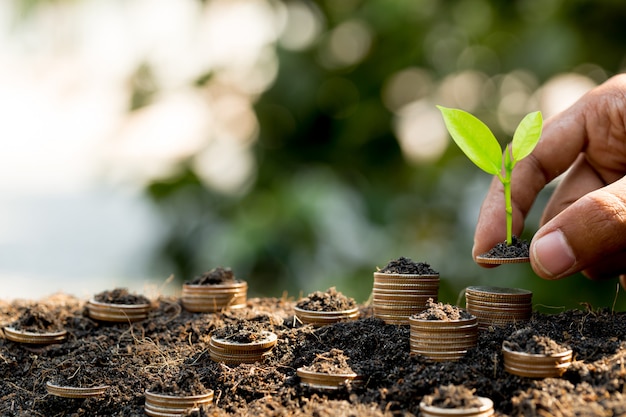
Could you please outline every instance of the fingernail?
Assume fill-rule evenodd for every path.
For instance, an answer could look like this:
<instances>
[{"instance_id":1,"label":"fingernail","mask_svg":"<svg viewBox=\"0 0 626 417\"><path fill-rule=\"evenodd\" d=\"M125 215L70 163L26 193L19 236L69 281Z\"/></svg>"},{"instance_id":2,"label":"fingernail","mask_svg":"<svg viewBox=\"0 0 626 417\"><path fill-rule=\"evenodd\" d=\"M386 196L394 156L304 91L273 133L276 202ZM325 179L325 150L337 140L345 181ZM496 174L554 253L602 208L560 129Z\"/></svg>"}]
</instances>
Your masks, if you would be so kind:
<instances>
[{"instance_id":1,"label":"fingernail","mask_svg":"<svg viewBox=\"0 0 626 417\"><path fill-rule=\"evenodd\" d=\"M534 243L532 251L534 261L539 268L547 275L554 278L558 278L572 267L576 260L574 254L563 233L558 229L540 238Z\"/></svg>"}]
</instances>

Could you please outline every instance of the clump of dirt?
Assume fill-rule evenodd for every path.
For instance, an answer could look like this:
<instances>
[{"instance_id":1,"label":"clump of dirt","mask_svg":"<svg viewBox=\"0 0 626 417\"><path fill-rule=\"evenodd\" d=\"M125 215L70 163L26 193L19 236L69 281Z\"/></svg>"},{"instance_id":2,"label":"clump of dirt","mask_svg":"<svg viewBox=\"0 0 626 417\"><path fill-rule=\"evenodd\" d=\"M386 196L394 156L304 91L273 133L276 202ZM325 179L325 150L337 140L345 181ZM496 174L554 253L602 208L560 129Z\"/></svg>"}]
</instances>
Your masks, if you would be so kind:
<instances>
[{"instance_id":1,"label":"clump of dirt","mask_svg":"<svg viewBox=\"0 0 626 417\"><path fill-rule=\"evenodd\" d=\"M560 353L569 350L569 347L560 344L548 337L540 335L532 328L525 328L516 331L506 340L504 341L503 346L512 351L519 352L523 352L533 354L543 354L548 355Z\"/></svg>"},{"instance_id":2,"label":"clump of dirt","mask_svg":"<svg viewBox=\"0 0 626 417\"><path fill-rule=\"evenodd\" d=\"M217 267L209 271L208 271L188 282L185 284L194 285L214 285L231 284L235 282L239 282L239 280L235 278L235 276L231 268Z\"/></svg>"},{"instance_id":3,"label":"clump of dirt","mask_svg":"<svg viewBox=\"0 0 626 417\"><path fill-rule=\"evenodd\" d=\"M208 391L195 370L183 367L175 379L171 379L159 381L152 384L148 390L153 393L168 395L184 396L199 395L207 393Z\"/></svg>"},{"instance_id":4,"label":"clump of dirt","mask_svg":"<svg viewBox=\"0 0 626 417\"><path fill-rule=\"evenodd\" d=\"M234 324L230 324L215 330L212 334L216 339L223 340L235 343L247 343L260 342L268 338L265 327L256 322L245 322L241 321Z\"/></svg>"},{"instance_id":5,"label":"clump of dirt","mask_svg":"<svg viewBox=\"0 0 626 417\"><path fill-rule=\"evenodd\" d=\"M318 354L309 366L303 366L302 368L308 371L324 373L341 374L353 374L354 372L348 362L351 359L345 355L342 349L331 349L330 351Z\"/></svg>"},{"instance_id":6,"label":"clump of dirt","mask_svg":"<svg viewBox=\"0 0 626 417\"><path fill-rule=\"evenodd\" d=\"M106 385L103 380L102 369L96 366L89 366L77 365L73 363L69 363L61 365L57 369L57 373L49 379L55 385L81 388L85 388Z\"/></svg>"},{"instance_id":7,"label":"clump of dirt","mask_svg":"<svg viewBox=\"0 0 626 417\"><path fill-rule=\"evenodd\" d=\"M38 333L50 333L62 331L63 327L56 316L52 313L36 309L27 309L16 321L10 323L8 327L12 327L17 330Z\"/></svg>"},{"instance_id":8,"label":"clump of dirt","mask_svg":"<svg viewBox=\"0 0 626 417\"><path fill-rule=\"evenodd\" d=\"M469 319L473 317L471 314L459 307L439 302L434 302L432 298L428 298L426 305L426 309L414 316L416 318L422 320L434 320L449 321L465 319Z\"/></svg>"},{"instance_id":9,"label":"clump of dirt","mask_svg":"<svg viewBox=\"0 0 626 417\"><path fill-rule=\"evenodd\" d=\"M508 245L506 241L501 242L495 245L492 249L487 252L480 255L485 258L524 258L529 257L529 244L528 242L517 237L513 235L511 245Z\"/></svg>"},{"instance_id":10,"label":"clump of dirt","mask_svg":"<svg viewBox=\"0 0 626 417\"><path fill-rule=\"evenodd\" d=\"M310 294L301 300L296 305L296 307L306 310L313 311L341 311L355 308L357 305L356 301L352 298L347 297L340 292L337 291L335 287L330 287L326 292L317 291Z\"/></svg>"},{"instance_id":11,"label":"clump of dirt","mask_svg":"<svg viewBox=\"0 0 626 417\"><path fill-rule=\"evenodd\" d=\"M424 396L423 401L426 405L448 409L461 409L478 408L483 405L479 398L475 394L475 389L468 389L467 387L463 386L449 384L435 388L434 393L431 395Z\"/></svg>"},{"instance_id":12,"label":"clump of dirt","mask_svg":"<svg viewBox=\"0 0 626 417\"><path fill-rule=\"evenodd\" d=\"M142 295L131 294L126 288L117 288L113 290L105 291L99 293L94 296L95 301L104 303L115 304L125 304L129 305L150 304L150 300Z\"/></svg>"},{"instance_id":13,"label":"clump of dirt","mask_svg":"<svg viewBox=\"0 0 626 417\"><path fill-rule=\"evenodd\" d=\"M439 273L432 268L429 264L421 262L415 262L408 258L404 257L400 257L400 258L390 261L384 268L377 271L383 273L402 274L429 275L438 275Z\"/></svg>"}]
</instances>

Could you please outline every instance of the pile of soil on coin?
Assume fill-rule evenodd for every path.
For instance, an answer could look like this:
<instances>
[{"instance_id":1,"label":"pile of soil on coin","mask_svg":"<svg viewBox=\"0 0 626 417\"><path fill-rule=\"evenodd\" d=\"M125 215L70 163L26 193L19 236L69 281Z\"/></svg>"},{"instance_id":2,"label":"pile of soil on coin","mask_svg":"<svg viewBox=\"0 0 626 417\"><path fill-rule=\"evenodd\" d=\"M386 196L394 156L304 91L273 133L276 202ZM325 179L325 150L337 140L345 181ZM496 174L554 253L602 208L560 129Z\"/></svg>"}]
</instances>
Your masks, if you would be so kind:
<instances>
[{"instance_id":1,"label":"pile of soil on coin","mask_svg":"<svg viewBox=\"0 0 626 417\"><path fill-rule=\"evenodd\" d=\"M451 384L435 388L434 393L423 398L423 402L427 405L448 409L458 409L477 408L483 405L480 399L474 394L475 390L462 386L457 386Z\"/></svg>"},{"instance_id":2,"label":"pile of soil on coin","mask_svg":"<svg viewBox=\"0 0 626 417\"><path fill-rule=\"evenodd\" d=\"M28 309L23 312L19 318L8 325L16 330L37 333L51 333L61 331L63 330L63 326L55 315L49 312Z\"/></svg>"},{"instance_id":3,"label":"pile of soil on coin","mask_svg":"<svg viewBox=\"0 0 626 417\"><path fill-rule=\"evenodd\" d=\"M485 258L519 258L523 257L525 258L529 257L529 244L527 241L520 239L515 236L512 236L512 242L510 246L506 241L504 241L497 244L491 249L487 252L480 255Z\"/></svg>"},{"instance_id":4,"label":"pile of soil on coin","mask_svg":"<svg viewBox=\"0 0 626 417\"><path fill-rule=\"evenodd\" d=\"M152 297L154 308L146 320L130 323L100 323L89 318L85 311L86 300L62 295L56 295L36 301L0 301L0 327L16 321L26 310L36 313L52 313L69 333L65 342L43 346L20 344L0 337L0 416L140 416L144 414L145 391L156 384L177 382L183 370L193 371L202 385L215 391L214 404L202 406L198 415L221 417L253 415L274 416L419 416L419 402L439 387L452 384L476 391L475 395L493 399L498 416L554 416L621 415L626 414L626 342L626 313L613 313L609 310L572 310L553 315L534 313L529 323L523 324L560 344L571 346L576 359L561 378L531 379L512 375L504 370L501 346L520 327L513 325L492 328L479 332L477 346L456 362L433 362L419 355L410 355L410 326L385 325L383 321L373 317L371 306L360 306L361 318L315 328L301 323L293 317L295 301L285 298L250 298L245 308L217 313L194 314L183 309L180 300L174 297ZM209 345L213 332L230 325L244 327L253 324L277 335L279 341L263 361L253 364L228 365L214 362L210 356ZM353 384L332 392L320 392L302 387L296 372L299 367L311 365L318 356L333 349L341 350L352 370L363 377L362 384ZM94 376L94 383L111 386L103 396L86 399L59 398L47 393L46 383L62 374L70 377L78 369Z\"/></svg>"},{"instance_id":5,"label":"pile of soil on coin","mask_svg":"<svg viewBox=\"0 0 626 417\"><path fill-rule=\"evenodd\" d=\"M233 324L229 324L223 327L217 329L211 334L217 339L235 343L245 343L260 342L268 338L268 334L263 332L267 327L255 322L244 323L246 322L238 322Z\"/></svg>"},{"instance_id":6,"label":"pile of soil on coin","mask_svg":"<svg viewBox=\"0 0 626 417\"><path fill-rule=\"evenodd\" d=\"M314 372L338 374L350 374L354 373L348 362L350 358L346 356L341 349L331 349L330 351L322 353L316 356L311 365L302 367L306 370Z\"/></svg>"},{"instance_id":7,"label":"pile of soil on coin","mask_svg":"<svg viewBox=\"0 0 626 417\"><path fill-rule=\"evenodd\" d=\"M533 354L543 354L548 355L560 353L569 350L569 347L560 344L549 337L537 334L535 330L531 328L525 328L516 331L504 341L503 345L512 351Z\"/></svg>"},{"instance_id":8,"label":"pile of soil on coin","mask_svg":"<svg viewBox=\"0 0 626 417\"><path fill-rule=\"evenodd\" d=\"M235 282L240 282L236 278L231 268L217 267L209 271L208 271L188 282L185 284L194 285L212 285L231 284Z\"/></svg>"},{"instance_id":9,"label":"pile of soil on coin","mask_svg":"<svg viewBox=\"0 0 626 417\"><path fill-rule=\"evenodd\" d=\"M421 262L417 262L405 257L402 257L392 260L383 268L378 271L382 273L399 274L428 275L438 275L439 273L432 268L428 263Z\"/></svg>"},{"instance_id":10,"label":"pile of soil on coin","mask_svg":"<svg viewBox=\"0 0 626 417\"><path fill-rule=\"evenodd\" d=\"M113 304L138 305L141 304L150 304L150 300L142 295L138 295L130 293L126 288L118 288L108 291L104 291L99 293L94 296L94 300L98 302Z\"/></svg>"},{"instance_id":11,"label":"pile of soil on coin","mask_svg":"<svg viewBox=\"0 0 626 417\"><path fill-rule=\"evenodd\" d=\"M196 371L184 366L174 380L165 380L159 381L151 385L148 390L153 393L178 396L201 395L207 393L207 389L201 381L199 376Z\"/></svg>"},{"instance_id":12,"label":"pile of soil on coin","mask_svg":"<svg viewBox=\"0 0 626 417\"><path fill-rule=\"evenodd\" d=\"M434 320L449 321L465 319L471 319L473 316L460 307L442 303L440 302L434 302L432 298L428 298L426 305L426 309L414 316L416 318L422 320Z\"/></svg>"},{"instance_id":13,"label":"pile of soil on coin","mask_svg":"<svg viewBox=\"0 0 626 417\"><path fill-rule=\"evenodd\" d=\"M344 295L340 292L337 291L335 287L331 287L326 292L318 291L314 292L299 301L296 305L296 307L306 310L313 311L341 311L356 308L357 304L355 300Z\"/></svg>"}]
</instances>

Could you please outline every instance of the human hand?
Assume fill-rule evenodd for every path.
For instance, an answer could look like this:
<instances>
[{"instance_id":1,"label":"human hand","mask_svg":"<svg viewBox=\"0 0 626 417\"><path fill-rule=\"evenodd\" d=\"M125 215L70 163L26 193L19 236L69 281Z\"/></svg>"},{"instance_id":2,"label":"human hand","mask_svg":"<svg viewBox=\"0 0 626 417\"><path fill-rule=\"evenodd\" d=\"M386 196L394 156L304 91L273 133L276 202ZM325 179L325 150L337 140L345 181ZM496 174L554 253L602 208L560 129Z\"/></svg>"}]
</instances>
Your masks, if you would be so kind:
<instances>
[{"instance_id":1,"label":"human hand","mask_svg":"<svg viewBox=\"0 0 626 417\"><path fill-rule=\"evenodd\" d=\"M531 155L517 164L512 175L513 233L519 235L523 228L523 222L540 190L549 182L569 168L569 171L557 187L544 211L540 226L531 243L530 251L531 266L537 275L547 279L559 279L580 271L590 278L599 279L621 275L622 285L626 287L626 176L626 74L616 76L589 92L568 109L546 121L540 141ZM500 181L494 180L482 205L475 234L473 253L474 258L490 249L506 235L503 189Z\"/></svg>"}]
</instances>

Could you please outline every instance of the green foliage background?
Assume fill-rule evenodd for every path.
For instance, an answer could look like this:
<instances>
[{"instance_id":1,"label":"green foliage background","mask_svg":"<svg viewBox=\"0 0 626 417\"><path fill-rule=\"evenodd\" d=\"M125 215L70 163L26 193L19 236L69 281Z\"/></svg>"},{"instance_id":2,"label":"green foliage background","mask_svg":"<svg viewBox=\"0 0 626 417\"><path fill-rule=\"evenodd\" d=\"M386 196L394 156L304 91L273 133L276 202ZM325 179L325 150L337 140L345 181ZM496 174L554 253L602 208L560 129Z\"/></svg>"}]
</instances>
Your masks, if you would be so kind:
<instances>
[{"instance_id":1,"label":"green foliage background","mask_svg":"<svg viewBox=\"0 0 626 417\"><path fill-rule=\"evenodd\" d=\"M280 69L274 84L256 100L255 111L261 128L253 150L258 168L253 182L240 193L224 194L205 186L188 163L175 176L149 184L146 192L159 208L170 232L156 257L155 272L167 275L172 270L181 282L216 266L231 266L238 277L249 281L251 295L281 296L285 291L292 296L333 286L362 302L368 298L372 287L372 272L399 255L430 263L442 276L441 300L455 302L466 285L498 285L533 289L538 310L549 311L580 307L579 302L589 302L594 307L612 307L616 293L616 281L593 283L580 276L557 282L544 281L535 276L528 265L505 266L489 270L475 266L470 256L476 215L490 178L472 165L453 144L437 161L415 163L404 157L393 130L393 113L383 104L382 93L386 81L395 73L412 66L427 70L436 87L448 75L471 68L493 78L522 69L534 75L539 84L562 72L582 73L599 83L623 68L626 39L626 3L614 0L448 0L332 0L303 3L317 12L325 24L318 40L305 50L292 51L275 44ZM327 34L347 20L364 21L372 32L372 44L365 58L353 65L328 68L319 62ZM502 140L510 140L498 122L496 100L486 96L475 111ZM537 227L540 214L550 190L541 194L526 224L524 238L530 238ZM209 73L195 85L202 89L212 80ZM616 308L624 310L626 296L618 295ZM143 95L139 86L135 102L141 103Z\"/></svg>"}]
</instances>

